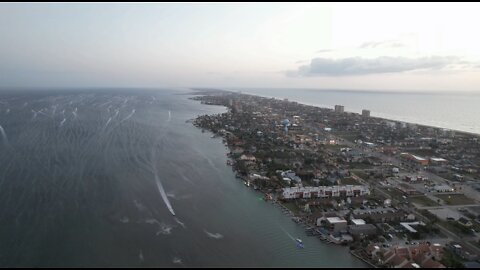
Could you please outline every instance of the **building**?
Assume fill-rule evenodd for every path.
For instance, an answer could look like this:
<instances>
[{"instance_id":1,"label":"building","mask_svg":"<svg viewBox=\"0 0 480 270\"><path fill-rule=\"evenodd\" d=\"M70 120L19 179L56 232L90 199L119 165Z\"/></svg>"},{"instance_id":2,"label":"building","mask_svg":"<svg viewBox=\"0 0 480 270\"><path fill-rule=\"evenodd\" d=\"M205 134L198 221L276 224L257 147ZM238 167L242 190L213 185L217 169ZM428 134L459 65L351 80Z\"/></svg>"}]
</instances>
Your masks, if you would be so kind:
<instances>
[{"instance_id":1,"label":"building","mask_svg":"<svg viewBox=\"0 0 480 270\"><path fill-rule=\"evenodd\" d=\"M376 235L377 233L377 228L372 224L361 224L359 225L350 225L348 226L348 230L351 235L356 238L359 238L363 236L367 236Z\"/></svg>"},{"instance_id":2,"label":"building","mask_svg":"<svg viewBox=\"0 0 480 270\"><path fill-rule=\"evenodd\" d=\"M449 162L445 159L441 158L431 157L430 160L430 164L435 165L444 165L448 163Z\"/></svg>"},{"instance_id":3,"label":"building","mask_svg":"<svg viewBox=\"0 0 480 270\"><path fill-rule=\"evenodd\" d=\"M365 109L363 109L362 112L362 116L365 117L370 117L370 111Z\"/></svg>"},{"instance_id":4,"label":"building","mask_svg":"<svg viewBox=\"0 0 480 270\"><path fill-rule=\"evenodd\" d=\"M346 185L344 186L329 186L307 187L297 187L283 188L283 192L282 195L283 199L288 199L311 198L319 198L342 197L351 197L364 196L370 194L368 187L357 185Z\"/></svg>"},{"instance_id":5,"label":"building","mask_svg":"<svg viewBox=\"0 0 480 270\"><path fill-rule=\"evenodd\" d=\"M402 153L400 154L401 158L424 166L428 165L429 160L422 157L418 156L408 153Z\"/></svg>"},{"instance_id":6,"label":"building","mask_svg":"<svg viewBox=\"0 0 480 270\"><path fill-rule=\"evenodd\" d=\"M335 105L335 112L338 113L344 113L344 106L340 105Z\"/></svg>"},{"instance_id":7,"label":"building","mask_svg":"<svg viewBox=\"0 0 480 270\"><path fill-rule=\"evenodd\" d=\"M448 185L444 184L442 185L438 185L434 186L434 190L437 192L453 192L454 190L453 188Z\"/></svg>"},{"instance_id":8,"label":"building","mask_svg":"<svg viewBox=\"0 0 480 270\"><path fill-rule=\"evenodd\" d=\"M362 219L352 219L351 221L353 225L364 225L367 223Z\"/></svg>"},{"instance_id":9,"label":"building","mask_svg":"<svg viewBox=\"0 0 480 270\"><path fill-rule=\"evenodd\" d=\"M338 217L328 217L327 219L326 217L327 225L335 232L346 231L347 229L347 222L345 219Z\"/></svg>"},{"instance_id":10,"label":"building","mask_svg":"<svg viewBox=\"0 0 480 270\"><path fill-rule=\"evenodd\" d=\"M416 189L414 187L404 183L400 183L397 187L400 191L407 195L414 195L418 193Z\"/></svg>"},{"instance_id":11,"label":"building","mask_svg":"<svg viewBox=\"0 0 480 270\"><path fill-rule=\"evenodd\" d=\"M423 226L426 225L422 222L408 222L410 223L405 222L401 222L400 225L405 228L405 229L411 233L415 233L418 231L416 230L411 226L415 226L419 225Z\"/></svg>"},{"instance_id":12,"label":"building","mask_svg":"<svg viewBox=\"0 0 480 270\"><path fill-rule=\"evenodd\" d=\"M397 211L390 210L388 211L384 211L386 210L380 211L368 210L368 212L364 211L362 211L354 210L353 215L354 219L360 219L369 220L374 223L379 223L379 222L383 223L388 222L397 222L406 220L408 215L405 211L401 210Z\"/></svg>"}]
</instances>

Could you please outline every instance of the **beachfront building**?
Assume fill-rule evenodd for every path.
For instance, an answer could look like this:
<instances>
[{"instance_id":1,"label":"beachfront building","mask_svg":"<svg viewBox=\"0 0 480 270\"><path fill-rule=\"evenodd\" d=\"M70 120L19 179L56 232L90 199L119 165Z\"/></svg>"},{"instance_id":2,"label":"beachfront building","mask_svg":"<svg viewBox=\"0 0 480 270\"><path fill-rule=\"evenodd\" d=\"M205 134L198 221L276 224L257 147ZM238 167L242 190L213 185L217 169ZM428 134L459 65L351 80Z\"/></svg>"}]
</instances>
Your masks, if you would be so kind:
<instances>
[{"instance_id":1,"label":"beachfront building","mask_svg":"<svg viewBox=\"0 0 480 270\"><path fill-rule=\"evenodd\" d=\"M327 226L335 232L346 231L348 226L347 227L347 222L344 218L338 217L327 217L326 220Z\"/></svg>"},{"instance_id":2,"label":"beachfront building","mask_svg":"<svg viewBox=\"0 0 480 270\"><path fill-rule=\"evenodd\" d=\"M340 105L335 105L335 112L338 113L343 113L344 111L344 106Z\"/></svg>"},{"instance_id":3,"label":"beachfront building","mask_svg":"<svg viewBox=\"0 0 480 270\"><path fill-rule=\"evenodd\" d=\"M424 166L428 165L429 160L422 157L418 156L408 153L402 153L400 154L401 158Z\"/></svg>"},{"instance_id":4,"label":"beachfront building","mask_svg":"<svg viewBox=\"0 0 480 270\"><path fill-rule=\"evenodd\" d=\"M313 198L319 198L342 197L351 197L364 196L370 194L369 188L364 186L358 185L346 185L344 186L329 186L307 187L297 187L283 188L283 192L282 195L283 199Z\"/></svg>"}]
</instances>

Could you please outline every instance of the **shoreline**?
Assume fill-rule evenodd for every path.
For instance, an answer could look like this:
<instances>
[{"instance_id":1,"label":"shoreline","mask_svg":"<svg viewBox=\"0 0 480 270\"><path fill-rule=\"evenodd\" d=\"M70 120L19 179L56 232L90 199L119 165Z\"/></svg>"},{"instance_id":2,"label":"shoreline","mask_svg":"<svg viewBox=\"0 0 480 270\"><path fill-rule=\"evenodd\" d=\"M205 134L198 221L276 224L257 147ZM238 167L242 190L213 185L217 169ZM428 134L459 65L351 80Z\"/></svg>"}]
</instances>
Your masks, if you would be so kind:
<instances>
[{"instance_id":1,"label":"shoreline","mask_svg":"<svg viewBox=\"0 0 480 270\"><path fill-rule=\"evenodd\" d=\"M308 221L304 216L296 214L286 206L281 199L278 199L278 194L277 190L272 190L270 193L259 188L253 188L253 185L247 185L246 183L251 181L246 176L239 175L238 171L235 167L235 163L230 163L235 160L230 154L233 149L232 146L227 143L225 135L218 134L212 131L196 125L195 123L195 119L193 119L192 124L196 127L202 130L202 133L206 131L212 134L211 138L223 138L220 142L231 152L227 152L226 164L231 167L232 170L235 174L235 178L240 181L244 182L246 186L254 192L258 192L264 195L263 200L265 203L269 203L279 208L283 215L291 219L291 221L304 228L305 237L315 237L323 243L326 244L334 244L337 246L342 247L354 257L358 259L367 266L372 267L372 264L367 262L362 258L355 254L350 249L350 244L346 244L336 241L331 234L326 234L320 231L316 224ZM228 110L229 107L221 105L215 105L217 106L222 106ZM203 95L201 94L188 94L194 96ZM273 195L270 199L266 199L268 195ZM205 105L213 105L215 104L202 104ZM223 92L229 92L227 91L220 90Z\"/></svg>"},{"instance_id":2,"label":"shoreline","mask_svg":"<svg viewBox=\"0 0 480 270\"><path fill-rule=\"evenodd\" d=\"M370 118L386 121L389 121L397 123L405 123L411 125L417 125L418 127L438 129L439 130L445 130L452 131L456 133L472 136L480 137L480 132L478 133L467 131L460 130L452 128L436 126L431 125L412 122L400 120L396 120L388 118L375 116L370 116ZM245 95L256 97L271 99L279 100L280 101L284 99L278 97L272 96L266 96L254 93L249 92L233 91L220 89L208 88L203 89L199 88L190 88L199 93L192 92L186 94L197 95L203 95L201 93L229 93ZM295 101L288 99L288 102L294 102L303 105L322 109L323 110L330 110L332 111L335 110L329 107L324 107L325 105L320 105ZM345 115L346 114L362 115L360 113L345 111Z\"/></svg>"}]
</instances>

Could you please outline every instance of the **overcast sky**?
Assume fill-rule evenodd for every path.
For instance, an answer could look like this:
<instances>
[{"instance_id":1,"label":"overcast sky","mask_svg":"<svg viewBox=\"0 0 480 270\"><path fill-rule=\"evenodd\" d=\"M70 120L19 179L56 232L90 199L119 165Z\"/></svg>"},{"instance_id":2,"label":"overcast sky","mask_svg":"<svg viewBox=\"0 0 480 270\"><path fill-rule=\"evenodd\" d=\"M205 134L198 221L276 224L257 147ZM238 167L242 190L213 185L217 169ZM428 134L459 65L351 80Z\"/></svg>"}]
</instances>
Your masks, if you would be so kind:
<instances>
[{"instance_id":1,"label":"overcast sky","mask_svg":"<svg viewBox=\"0 0 480 270\"><path fill-rule=\"evenodd\" d=\"M330 3L276 4L265 3L197 4L191 3L127 4L44 4L0 3L0 87L256 87L280 87L389 90L480 91L480 36L477 29L480 24L480 3L390 3L386 4L368 3Z\"/></svg>"}]
</instances>

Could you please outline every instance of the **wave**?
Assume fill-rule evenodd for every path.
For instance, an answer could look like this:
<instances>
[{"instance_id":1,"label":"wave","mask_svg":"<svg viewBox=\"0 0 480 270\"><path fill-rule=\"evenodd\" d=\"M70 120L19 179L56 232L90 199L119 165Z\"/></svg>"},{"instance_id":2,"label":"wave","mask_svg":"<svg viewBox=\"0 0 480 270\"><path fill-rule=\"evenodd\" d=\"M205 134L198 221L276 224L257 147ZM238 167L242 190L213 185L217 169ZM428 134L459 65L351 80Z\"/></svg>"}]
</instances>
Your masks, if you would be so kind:
<instances>
[{"instance_id":1,"label":"wave","mask_svg":"<svg viewBox=\"0 0 480 270\"><path fill-rule=\"evenodd\" d=\"M132 111L127 117L122 120L122 122L127 120L133 116L135 114L136 110L134 108Z\"/></svg>"},{"instance_id":2,"label":"wave","mask_svg":"<svg viewBox=\"0 0 480 270\"><path fill-rule=\"evenodd\" d=\"M10 144L8 142L8 138L5 132L5 131L1 125L0 126L0 132L2 136L2 139L5 145L6 145Z\"/></svg>"},{"instance_id":3,"label":"wave","mask_svg":"<svg viewBox=\"0 0 480 270\"><path fill-rule=\"evenodd\" d=\"M224 236L222 234L218 233L212 233L205 230L204 231L207 235L208 236L215 239L222 239Z\"/></svg>"},{"instance_id":4,"label":"wave","mask_svg":"<svg viewBox=\"0 0 480 270\"><path fill-rule=\"evenodd\" d=\"M105 127L108 126L108 125L112 119L112 117L110 117L107 121Z\"/></svg>"},{"instance_id":5,"label":"wave","mask_svg":"<svg viewBox=\"0 0 480 270\"><path fill-rule=\"evenodd\" d=\"M168 225L164 223L161 223L160 225L160 229L161 230L157 231L156 235L158 236L160 234L168 235L172 233L171 232L173 228L173 227Z\"/></svg>"},{"instance_id":6,"label":"wave","mask_svg":"<svg viewBox=\"0 0 480 270\"><path fill-rule=\"evenodd\" d=\"M174 218L175 221L185 229L186 227L186 225L177 218Z\"/></svg>"},{"instance_id":7,"label":"wave","mask_svg":"<svg viewBox=\"0 0 480 270\"><path fill-rule=\"evenodd\" d=\"M60 126L61 127L62 127L66 120L66 118L65 118L61 121Z\"/></svg>"}]
</instances>

